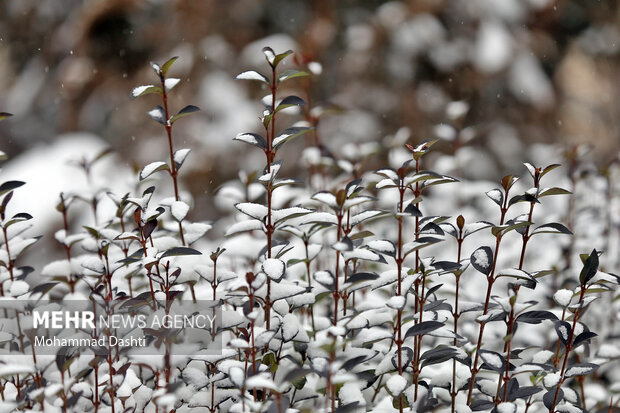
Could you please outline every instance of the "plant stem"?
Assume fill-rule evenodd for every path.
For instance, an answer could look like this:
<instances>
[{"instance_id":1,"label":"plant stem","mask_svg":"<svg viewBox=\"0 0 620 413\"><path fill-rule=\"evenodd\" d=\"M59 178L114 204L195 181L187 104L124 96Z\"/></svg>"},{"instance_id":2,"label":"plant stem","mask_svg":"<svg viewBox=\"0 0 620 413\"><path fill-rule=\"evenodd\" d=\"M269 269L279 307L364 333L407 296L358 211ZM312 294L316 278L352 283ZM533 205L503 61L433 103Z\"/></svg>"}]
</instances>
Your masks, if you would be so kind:
<instances>
[{"instance_id":1,"label":"plant stem","mask_svg":"<svg viewBox=\"0 0 620 413\"><path fill-rule=\"evenodd\" d=\"M479 334L476 348L474 361L472 365L471 375L467 399L467 404L470 405L476 376L479 370L477 366L479 357L479 353L482 343L483 336L486 323L485 321L480 321ZM490 299L493 284L495 280L494 276L496 267L498 254L502 237L500 232L496 237L496 243L491 272L487 277L488 286L485 301L482 317L487 316Z\"/></svg>"},{"instance_id":2,"label":"plant stem","mask_svg":"<svg viewBox=\"0 0 620 413\"><path fill-rule=\"evenodd\" d=\"M564 358L561 369L560 380L556 387L554 398L550 412L551 413L555 413L555 407L557 403L560 389L566 378L565 375L568 360L570 353L572 349L572 344L574 336L575 327L579 317L584 296L587 289L585 285L581 285L580 298L579 296L578 306L574 313L572 326L569 335L566 345L565 351Z\"/></svg>"},{"instance_id":3,"label":"plant stem","mask_svg":"<svg viewBox=\"0 0 620 413\"><path fill-rule=\"evenodd\" d=\"M169 120L168 99L165 83L165 77L161 73L160 77L162 93L162 98L164 110L165 118L164 126L166 131L168 143L170 159L170 168L169 173L173 181L174 192L176 201L180 201L178 185L178 171L174 160L174 156L172 132L172 126ZM183 230L181 221L179 224L179 234L182 245L186 245L185 242Z\"/></svg>"},{"instance_id":4,"label":"plant stem","mask_svg":"<svg viewBox=\"0 0 620 413\"><path fill-rule=\"evenodd\" d=\"M460 278L460 272L456 276L456 280L455 301L453 317L454 319L454 329L455 337L453 341L453 345L456 346L457 345L458 323L459 316L458 307L459 296ZM458 391L456 387L456 359L453 359L452 383L452 387L450 395L451 397L451 412L455 413L456 399ZM457 263L460 264L461 258L463 238L462 237L462 229L459 228L459 232L457 240Z\"/></svg>"}]
</instances>

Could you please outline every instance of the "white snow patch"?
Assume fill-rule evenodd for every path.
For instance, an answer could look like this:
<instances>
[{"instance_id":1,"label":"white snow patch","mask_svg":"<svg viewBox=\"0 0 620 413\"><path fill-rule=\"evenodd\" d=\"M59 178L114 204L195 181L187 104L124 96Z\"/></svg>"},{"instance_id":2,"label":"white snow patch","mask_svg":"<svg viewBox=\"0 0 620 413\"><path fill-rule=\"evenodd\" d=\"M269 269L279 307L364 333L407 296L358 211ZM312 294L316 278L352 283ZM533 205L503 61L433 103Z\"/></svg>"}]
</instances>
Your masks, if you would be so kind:
<instances>
[{"instance_id":1,"label":"white snow patch","mask_svg":"<svg viewBox=\"0 0 620 413\"><path fill-rule=\"evenodd\" d=\"M397 375L393 376L387 381L386 386L389 392L395 397L399 396L405 389L407 385L407 381L405 377Z\"/></svg>"},{"instance_id":2,"label":"white snow patch","mask_svg":"<svg viewBox=\"0 0 620 413\"><path fill-rule=\"evenodd\" d=\"M553 296L554 301L559 305L562 307L568 307L570 304L573 295L573 291L571 290L565 289L561 289L556 292Z\"/></svg>"}]
</instances>

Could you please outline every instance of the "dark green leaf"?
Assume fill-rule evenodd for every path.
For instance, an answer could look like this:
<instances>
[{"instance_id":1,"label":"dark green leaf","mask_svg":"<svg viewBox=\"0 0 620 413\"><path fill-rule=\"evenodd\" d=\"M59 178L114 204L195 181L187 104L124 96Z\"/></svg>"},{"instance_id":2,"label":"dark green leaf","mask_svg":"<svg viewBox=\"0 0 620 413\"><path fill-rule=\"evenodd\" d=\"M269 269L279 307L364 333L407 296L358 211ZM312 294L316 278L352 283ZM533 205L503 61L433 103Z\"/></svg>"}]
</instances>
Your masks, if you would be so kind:
<instances>
[{"instance_id":1,"label":"dark green leaf","mask_svg":"<svg viewBox=\"0 0 620 413\"><path fill-rule=\"evenodd\" d=\"M570 334L571 330L571 326L568 322L564 321L557 321L555 324L555 329L558 336L561 342L566 346L569 339Z\"/></svg>"},{"instance_id":2,"label":"dark green leaf","mask_svg":"<svg viewBox=\"0 0 620 413\"><path fill-rule=\"evenodd\" d=\"M295 106L302 106L306 104L305 101L297 96L287 96L278 104L275 110L275 114L276 113L284 109Z\"/></svg>"},{"instance_id":3,"label":"dark green leaf","mask_svg":"<svg viewBox=\"0 0 620 413\"><path fill-rule=\"evenodd\" d=\"M295 78L300 77L305 77L310 75L307 72L294 69L289 69L282 73L278 78L278 83L284 82L284 81Z\"/></svg>"},{"instance_id":4,"label":"dark green leaf","mask_svg":"<svg viewBox=\"0 0 620 413\"><path fill-rule=\"evenodd\" d=\"M414 217L422 217L422 214L420 210L412 203L411 203L405 208L404 212L409 214Z\"/></svg>"},{"instance_id":5,"label":"dark green leaf","mask_svg":"<svg viewBox=\"0 0 620 413\"><path fill-rule=\"evenodd\" d=\"M379 276L374 273L370 273L365 272L361 273L356 273L351 275L347 278L346 283L352 284L365 281L369 281L377 279Z\"/></svg>"},{"instance_id":6,"label":"dark green leaf","mask_svg":"<svg viewBox=\"0 0 620 413\"><path fill-rule=\"evenodd\" d=\"M560 388L558 392L558 396L556 401L555 398L556 389L555 387L547 391L543 397L543 402L546 408L550 411L555 407L554 404L554 399L556 404L556 405L563 399L564 395L563 390Z\"/></svg>"},{"instance_id":7,"label":"dark green leaf","mask_svg":"<svg viewBox=\"0 0 620 413\"><path fill-rule=\"evenodd\" d=\"M172 256L197 255L201 255L201 252L198 251L192 248L184 247L176 247L166 251L161 257L162 258Z\"/></svg>"},{"instance_id":8,"label":"dark green leaf","mask_svg":"<svg viewBox=\"0 0 620 413\"><path fill-rule=\"evenodd\" d=\"M573 349L597 336L597 334L593 332L589 331L585 331L587 332L583 332L576 337L573 342Z\"/></svg>"},{"instance_id":9,"label":"dark green leaf","mask_svg":"<svg viewBox=\"0 0 620 413\"><path fill-rule=\"evenodd\" d=\"M170 124L172 124L181 118L192 114L196 112L200 111L200 108L196 106L192 105L187 105L182 109L175 115L171 117L170 122Z\"/></svg>"},{"instance_id":10,"label":"dark green leaf","mask_svg":"<svg viewBox=\"0 0 620 413\"><path fill-rule=\"evenodd\" d=\"M253 133L239 133L233 140L239 141L247 143L257 147L266 151L267 147L267 143L265 139L261 136L257 134Z\"/></svg>"},{"instance_id":11,"label":"dark green leaf","mask_svg":"<svg viewBox=\"0 0 620 413\"><path fill-rule=\"evenodd\" d=\"M562 188L554 187L552 188L548 188L544 189L539 193L538 198L539 198L552 195L568 195L572 194L571 192Z\"/></svg>"},{"instance_id":12,"label":"dark green leaf","mask_svg":"<svg viewBox=\"0 0 620 413\"><path fill-rule=\"evenodd\" d=\"M539 226L535 229L532 234L547 233L560 233L570 235L574 234L566 227L562 224L558 223L550 223Z\"/></svg>"},{"instance_id":13,"label":"dark green leaf","mask_svg":"<svg viewBox=\"0 0 620 413\"><path fill-rule=\"evenodd\" d=\"M556 320L558 319L556 315L548 311L541 310L539 311L531 311L525 312L519 315L516 319L517 321L529 324L540 324L544 320Z\"/></svg>"},{"instance_id":14,"label":"dark green leaf","mask_svg":"<svg viewBox=\"0 0 620 413\"><path fill-rule=\"evenodd\" d=\"M161 72L165 77L167 74L167 73L172 65L178 58L178 56L174 56L161 65Z\"/></svg>"},{"instance_id":15,"label":"dark green leaf","mask_svg":"<svg viewBox=\"0 0 620 413\"><path fill-rule=\"evenodd\" d=\"M472 402L469 407L470 407L472 411L476 411L491 410L495 406L493 402L489 400L479 399L477 399Z\"/></svg>"},{"instance_id":16,"label":"dark green leaf","mask_svg":"<svg viewBox=\"0 0 620 413\"><path fill-rule=\"evenodd\" d=\"M579 277L580 282L582 286L585 286L596 274L598 270L599 264L599 259L597 250L593 248L593 250L589 256L585 261L584 265Z\"/></svg>"},{"instance_id":17,"label":"dark green leaf","mask_svg":"<svg viewBox=\"0 0 620 413\"><path fill-rule=\"evenodd\" d=\"M443 323L436 321L424 321L411 327L406 333L405 338L414 336L423 335L427 334L445 325Z\"/></svg>"},{"instance_id":18,"label":"dark green leaf","mask_svg":"<svg viewBox=\"0 0 620 413\"><path fill-rule=\"evenodd\" d=\"M284 52L276 55L270 63L271 63L273 67L276 67L283 59L292 54L293 54L293 51L292 50L288 50Z\"/></svg>"},{"instance_id":19,"label":"dark green leaf","mask_svg":"<svg viewBox=\"0 0 620 413\"><path fill-rule=\"evenodd\" d=\"M287 129L282 132L278 136L274 138L272 144L274 149L276 150L286 142L290 141L290 140L303 134L308 132L314 128L307 127L292 127Z\"/></svg>"},{"instance_id":20,"label":"dark green leaf","mask_svg":"<svg viewBox=\"0 0 620 413\"><path fill-rule=\"evenodd\" d=\"M6 193L22 186L26 183L25 182L19 181L7 181L0 185L0 196L5 194Z\"/></svg>"}]
</instances>

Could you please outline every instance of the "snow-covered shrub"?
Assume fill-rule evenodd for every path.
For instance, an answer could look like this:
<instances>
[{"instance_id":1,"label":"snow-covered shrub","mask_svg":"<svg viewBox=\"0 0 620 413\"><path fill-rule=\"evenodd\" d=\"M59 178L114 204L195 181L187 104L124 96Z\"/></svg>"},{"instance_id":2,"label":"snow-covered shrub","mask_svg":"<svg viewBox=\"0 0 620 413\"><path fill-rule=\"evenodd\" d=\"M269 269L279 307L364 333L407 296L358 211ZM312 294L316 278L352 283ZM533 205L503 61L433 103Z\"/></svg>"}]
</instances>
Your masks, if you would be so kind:
<instances>
[{"instance_id":1,"label":"snow-covered shrub","mask_svg":"<svg viewBox=\"0 0 620 413\"><path fill-rule=\"evenodd\" d=\"M23 182L10 180L0 185L0 217L3 231L0 254L0 411L222 412L347 411L426 411L569 412L608 407L620 389L616 274L618 238L614 164L602 176L584 173L578 149L567 154L568 178L559 176L560 164L538 167L525 162L526 180L509 174L501 179L498 188L462 179L459 155L467 139L455 139L454 155L431 156L438 138L415 143L405 129L379 144L350 144L328 154L317 135L320 116L329 112L328 106L303 109L304 119L284 129L280 124L306 103L299 96L284 94L300 79L321 71L290 67L291 50L280 54L267 47L263 50L270 72L266 75L248 69L236 79L256 81L266 93L258 133L241 131L234 139L265 153L265 167L260 171L239 171L240 181L224 185L215 195L217 204L235 206L217 223L191 222L193 198L181 189L178 177L190 149L175 149L173 128L177 121L200 110L189 104L172 116L168 95L180 80L168 76L177 58L152 66L159 83L135 87L130 96L162 99L148 115L162 126L170 159L151 162L139 171L133 192L118 195L96 186L88 193L60 193L57 207L63 227L53 235L66 254L61 259L33 268L21 263L21 254L39 239L28 226L29 213L7 211ZM63 348L52 354L36 354L33 337L38 333L33 307L43 302L58 309L81 300L104 308L108 315L140 307L150 316L169 312L179 300L196 305L194 313L218 315L216 327L210 325L210 342L180 353L182 330L142 330L152 354L116 346ZM607 223L593 226L600 212L586 198L598 190L586 180L604 181ZM287 158L279 152L294 138L309 134L303 156ZM77 230L71 225L73 213L86 205L91 212L90 222ZM368 170L366 161L382 151L394 166ZM94 338L119 334L114 328L77 330ZM107 151L79 163L86 177ZM467 111L467 104L458 101L451 108L457 118ZM306 181L282 176L293 170L308 172ZM433 166L451 169L454 176L432 171Z\"/></svg>"}]
</instances>

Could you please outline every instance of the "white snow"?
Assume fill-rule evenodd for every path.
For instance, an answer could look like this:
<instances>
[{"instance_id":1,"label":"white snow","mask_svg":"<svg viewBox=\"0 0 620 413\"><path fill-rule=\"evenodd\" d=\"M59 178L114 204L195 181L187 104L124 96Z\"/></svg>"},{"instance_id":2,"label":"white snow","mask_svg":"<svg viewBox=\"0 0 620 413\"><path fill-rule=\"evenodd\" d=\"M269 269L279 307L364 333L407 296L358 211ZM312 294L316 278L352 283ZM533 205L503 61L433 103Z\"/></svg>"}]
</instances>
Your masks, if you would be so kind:
<instances>
[{"instance_id":1,"label":"white snow","mask_svg":"<svg viewBox=\"0 0 620 413\"><path fill-rule=\"evenodd\" d=\"M262 269L269 278L273 280L280 280L280 279L284 273L285 269L285 264L282 260L273 258L268 258L270 259L265 260L262 265Z\"/></svg>"},{"instance_id":2,"label":"white snow","mask_svg":"<svg viewBox=\"0 0 620 413\"><path fill-rule=\"evenodd\" d=\"M510 402L503 402L497 405L497 412L500 413L515 413L516 411L516 406L514 403Z\"/></svg>"},{"instance_id":3,"label":"white snow","mask_svg":"<svg viewBox=\"0 0 620 413\"><path fill-rule=\"evenodd\" d=\"M236 79L241 80L256 80L264 82L268 84L269 82L267 78L263 75L255 71L252 70L243 72L236 76Z\"/></svg>"},{"instance_id":4,"label":"white snow","mask_svg":"<svg viewBox=\"0 0 620 413\"><path fill-rule=\"evenodd\" d=\"M139 86L134 88L131 93L131 95L134 99L135 98L139 96L144 92L150 88L155 87L154 85L142 85L144 86Z\"/></svg>"},{"instance_id":5,"label":"white snow","mask_svg":"<svg viewBox=\"0 0 620 413\"><path fill-rule=\"evenodd\" d=\"M473 257L477 265L487 270L490 266L490 258L488 255L486 250L482 249L478 249L473 253Z\"/></svg>"},{"instance_id":6,"label":"white snow","mask_svg":"<svg viewBox=\"0 0 620 413\"><path fill-rule=\"evenodd\" d=\"M284 315L281 326L282 330L282 335L285 342L293 340L298 334L300 329L300 325L299 321L295 315L291 313Z\"/></svg>"},{"instance_id":7,"label":"white snow","mask_svg":"<svg viewBox=\"0 0 620 413\"><path fill-rule=\"evenodd\" d=\"M496 369L500 369L502 366L502 360L499 355L495 354L496 353L484 352L480 352L480 357L483 361L491 366Z\"/></svg>"},{"instance_id":8,"label":"white snow","mask_svg":"<svg viewBox=\"0 0 620 413\"><path fill-rule=\"evenodd\" d=\"M543 350L538 352L533 356L532 361L534 363L545 363L555 354L551 351L547 350Z\"/></svg>"},{"instance_id":9,"label":"white snow","mask_svg":"<svg viewBox=\"0 0 620 413\"><path fill-rule=\"evenodd\" d=\"M561 289L556 292L553 296L554 301L560 306L565 308L569 306L573 295L573 291L571 290L565 289Z\"/></svg>"},{"instance_id":10,"label":"white snow","mask_svg":"<svg viewBox=\"0 0 620 413\"><path fill-rule=\"evenodd\" d=\"M543 382L544 386L549 389L555 387L558 383L562 376L558 373L549 373L544 377Z\"/></svg>"},{"instance_id":11,"label":"white snow","mask_svg":"<svg viewBox=\"0 0 620 413\"><path fill-rule=\"evenodd\" d=\"M182 201L174 201L171 205L170 210L171 208L171 213L175 220L180 222L184 220L189 210L189 205Z\"/></svg>"},{"instance_id":12,"label":"white snow","mask_svg":"<svg viewBox=\"0 0 620 413\"><path fill-rule=\"evenodd\" d=\"M170 90L174 88L180 81L180 79L176 78L169 78L165 80L165 86L166 90Z\"/></svg>"},{"instance_id":13,"label":"white snow","mask_svg":"<svg viewBox=\"0 0 620 413\"><path fill-rule=\"evenodd\" d=\"M14 297L17 297L27 293L28 292L30 287L29 286L25 281L20 280L16 280L11 283L9 290L9 294Z\"/></svg>"},{"instance_id":14,"label":"white snow","mask_svg":"<svg viewBox=\"0 0 620 413\"><path fill-rule=\"evenodd\" d=\"M395 253L395 248L393 244L389 241L387 240L373 240L367 243L367 244L370 248L383 253L391 254Z\"/></svg>"},{"instance_id":15,"label":"white snow","mask_svg":"<svg viewBox=\"0 0 620 413\"><path fill-rule=\"evenodd\" d=\"M140 174L140 178L141 180L145 179L152 174L158 171L168 168L168 166L166 162L161 161L158 161L147 164L141 171Z\"/></svg>"},{"instance_id":16,"label":"white snow","mask_svg":"<svg viewBox=\"0 0 620 413\"><path fill-rule=\"evenodd\" d=\"M189 153L190 153L191 149L186 148L184 149L180 149L174 152L173 159L174 157L174 162L178 164L183 164Z\"/></svg>"},{"instance_id":17,"label":"white snow","mask_svg":"<svg viewBox=\"0 0 620 413\"><path fill-rule=\"evenodd\" d=\"M386 305L390 308L397 310L400 310L404 308L406 301L405 297L403 296L393 296L387 301Z\"/></svg>"},{"instance_id":18,"label":"white snow","mask_svg":"<svg viewBox=\"0 0 620 413\"><path fill-rule=\"evenodd\" d=\"M407 385L407 380L404 376L394 375L386 382L386 386L389 392L395 397L399 396L405 389Z\"/></svg>"}]
</instances>

